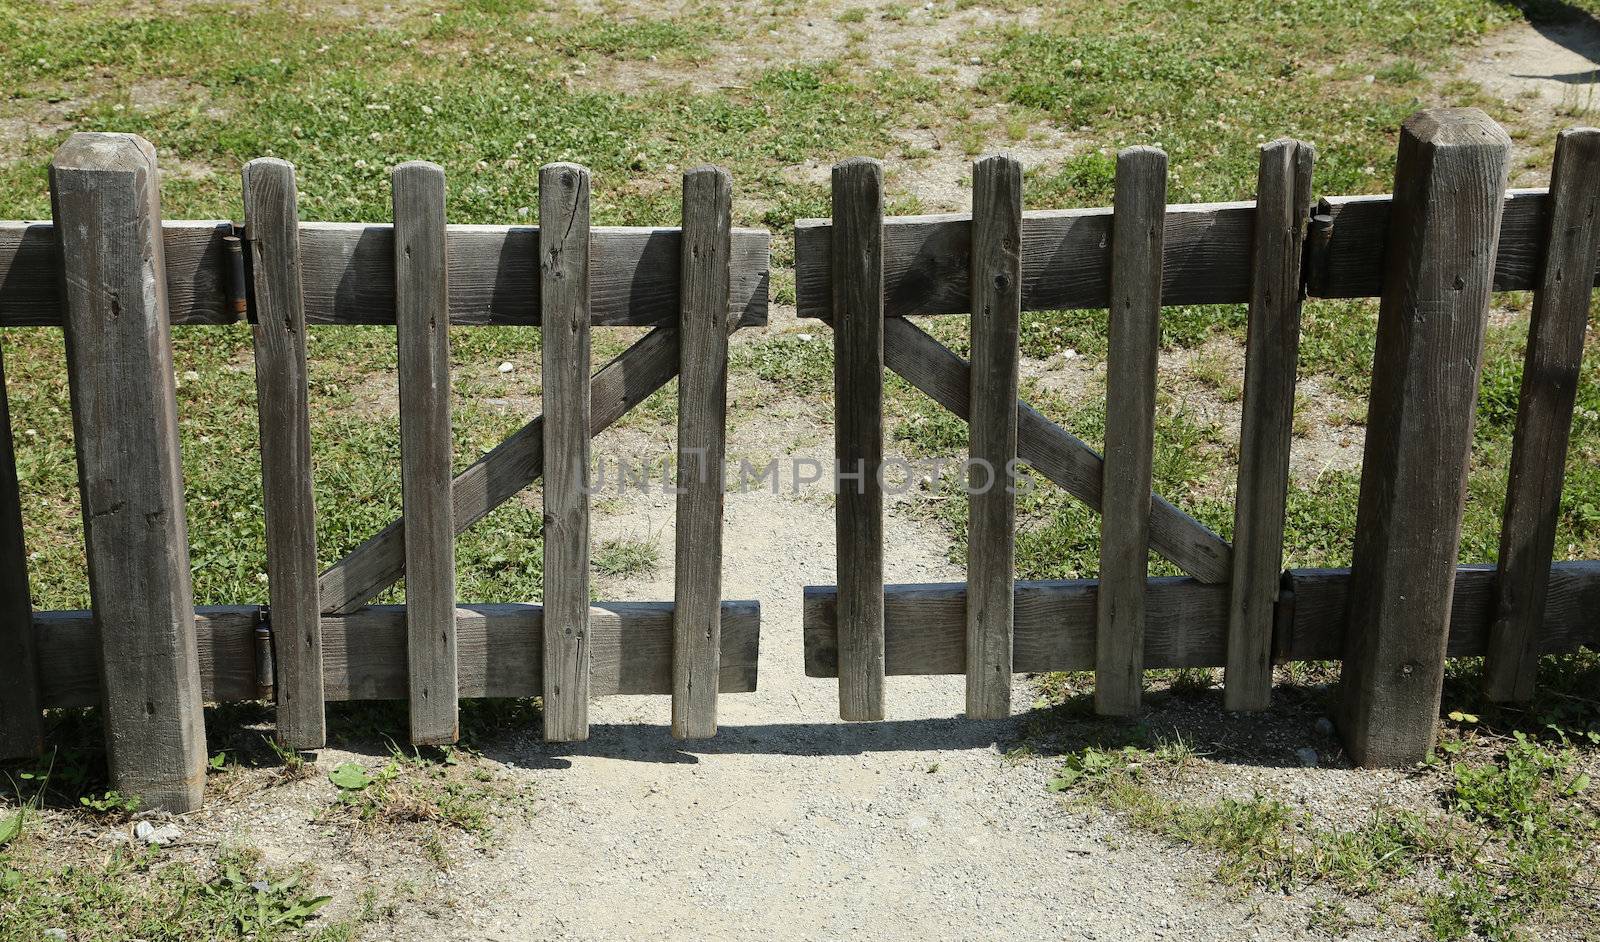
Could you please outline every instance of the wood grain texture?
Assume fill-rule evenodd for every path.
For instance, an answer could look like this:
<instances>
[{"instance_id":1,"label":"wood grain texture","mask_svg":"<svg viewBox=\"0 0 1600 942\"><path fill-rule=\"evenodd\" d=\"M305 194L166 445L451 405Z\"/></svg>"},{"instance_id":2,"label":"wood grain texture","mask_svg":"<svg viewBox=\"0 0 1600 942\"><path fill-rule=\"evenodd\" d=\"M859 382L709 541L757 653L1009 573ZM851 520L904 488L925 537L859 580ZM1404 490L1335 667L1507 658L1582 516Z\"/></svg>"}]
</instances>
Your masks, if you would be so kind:
<instances>
[{"instance_id":1,"label":"wood grain texture","mask_svg":"<svg viewBox=\"0 0 1600 942\"><path fill-rule=\"evenodd\" d=\"M1167 305L1245 303L1250 299L1254 203L1171 205L1165 219L1162 291ZM1028 211L1023 216L1023 311L1109 307L1110 208ZM892 317L970 312L970 218L966 213L886 218L884 227L885 315ZM1309 272L1318 297L1376 297L1381 291L1385 239L1391 196L1327 197L1320 211L1330 213L1334 221L1319 269ZM1496 257L1495 290L1530 290L1537 287L1545 231L1546 195L1543 190L1507 191L1502 243ZM829 318L832 285L831 220L803 219L795 227L797 311L800 317Z\"/></svg>"},{"instance_id":2,"label":"wood grain texture","mask_svg":"<svg viewBox=\"0 0 1600 942\"><path fill-rule=\"evenodd\" d=\"M1303 250L1312 200L1312 176L1315 152L1309 144L1285 138L1261 147L1253 255L1253 279L1248 319L1238 475L1234 521L1234 562L1230 594L1228 656L1223 703L1229 710L1260 710L1270 706L1272 674L1271 649L1275 607L1281 573L1300 328Z\"/></svg>"},{"instance_id":3,"label":"wood grain texture","mask_svg":"<svg viewBox=\"0 0 1600 942\"><path fill-rule=\"evenodd\" d=\"M246 164L242 176L243 203L246 215L254 323L252 327L261 458L269 601L276 616L273 657L275 669L276 738L291 749L322 749L326 738L318 589L317 540L313 487L304 303L301 290L298 208L294 167L286 161L265 157Z\"/></svg>"},{"instance_id":4,"label":"wood grain texture","mask_svg":"<svg viewBox=\"0 0 1600 942\"><path fill-rule=\"evenodd\" d=\"M112 787L151 808L177 812L196 810L201 803L207 759L196 643L170 335L163 267L158 171L154 148L134 135L76 133L58 149L50 173L53 212L63 265L67 356L92 606L99 631L103 705Z\"/></svg>"},{"instance_id":5,"label":"wood grain texture","mask_svg":"<svg viewBox=\"0 0 1600 942\"><path fill-rule=\"evenodd\" d=\"M544 723L547 742L587 740L590 660L589 619L589 506L587 490L590 429L590 173L575 164L552 164L541 168L539 178L541 237L538 247L543 314L541 369L544 416L544 592Z\"/></svg>"},{"instance_id":6,"label":"wood grain texture","mask_svg":"<svg viewBox=\"0 0 1600 942\"><path fill-rule=\"evenodd\" d=\"M307 322L314 324L394 324L395 316L393 228L386 224L301 222L303 292ZM541 321L536 226L453 225L446 230L451 262L449 308L452 325L536 325ZM595 326L658 326L676 323L681 233L674 228L600 227L592 230L593 279L591 314ZM170 221L164 227L170 315L173 323L231 323L238 320L226 302L227 255L222 238L232 233L227 221ZM0 326L61 326L60 255L49 223L0 221ZM733 236L730 314L742 327L766 324L769 287L768 261L770 232L737 228Z\"/></svg>"},{"instance_id":7,"label":"wood grain texture","mask_svg":"<svg viewBox=\"0 0 1600 942\"><path fill-rule=\"evenodd\" d=\"M970 393L969 480L966 713L970 719L998 719L1010 716L1015 526L1015 496L1010 477L1017 454L1017 401L1019 380L1020 262L1022 203L1022 167L1016 159L998 154L978 161L973 168L972 296Z\"/></svg>"},{"instance_id":8,"label":"wood grain texture","mask_svg":"<svg viewBox=\"0 0 1600 942\"><path fill-rule=\"evenodd\" d=\"M1377 297L1382 291L1393 197L1389 195L1370 196L1326 197L1319 201L1318 213L1329 216L1328 239L1316 257L1316 269L1308 273L1311 283L1317 286L1313 296L1332 298ZM1512 189L1504 192L1501 238L1494 256L1494 291L1535 290L1540 286L1541 266L1548 234L1549 198L1547 189Z\"/></svg>"},{"instance_id":9,"label":"wood grain texture","mask_svg":"<svg viewBox=\"0 0 1600 942\"><path fill-rule=\"evenodd\" d=\"M446 227L446 181L442 166L420 161L398 165L392 172L397 313L397 345L402 471L409 714L412 744L445 745L459 738L458 707L454 529L451 513L452 447Z\"/></svg>"},{"instance_id":10,"label":"wood grain texture","mask_svg":"<svg viewBox=\"0 0 1600 942\"><path fill-rule=\"evenodd\" d=\"M970 365L908 319L890 318L885 321L885 364L926 395L964 421L970 418ZM1017 404L1018 456L1033 469L1098 512L1101 504L1102 458L1092 448L1019 400ZM1151 495L1150 538L1152 548L1202 582L1225 582L1229 577L1232 554L1230 546L1208 528L1157 495Z\"/></svg>"},{"instance_id":11,"label":"wood grain texture","mask_svg":"<svg viewBox=\"0 0 1600 942\"><path fill-rule=\"evenodd\" d=\"M727 402L732 180L722 168L702 167L683 174L683 236L678 405L678 496L676 505L672 733L678 738L704 738L716 735L720 640L720 600L722 591L725 437Z\"/></svg>"},{"instance_id":12,"label":"wood grain texture","mask_svg":"<svg viewBox=\"0 0 1600 942\"><path fill-rule=\"evenodd\" d=\"M841 720L878 721L884 717L883 578L884 559L881 480L884 343L882 226L883 212L883 168L877 160L855 158L836 164L832 172L833 217L839 232L831 262L841 277L834 280L830 306L834 335L835 374L836 536L837 573L841 590L839 697Z\"/></svg>"},{"instance_id":13,"label":"wood grain texture","mask_svg":"<svg viewBox=\"0 0 1600 942\"><path fill-rule=\"evenodd\" d=\"M1095 657L1097 584L1093 579L1055 582L1017 582L1015 590L1014 668L1020 672L1079 671L1093 668ZM1226 660L1228 587L1181 577L1158 577L1147 580L1145 669L1222 667ZM893 675L965 674L965 584L886 586L886 672ZM1280 603L1286 626L1275 658L1280 662L1337 660L1345 649L1350 570L1292 570L1284 574L1284 593ZM1600 607L1600 562L1562 562L1549 568L1550 592L1538 644L1542 653L1566 653L1600 646L1600 621L1592 616ZM1460 567L1455 580L1448 653L1451 658L1483 655L1494 615L1494 566ZM804 589L803 631L807 677L830 678L837 675L836 590L831 585Z\"/></svg>"},{"instance_id":14,"label":"wood grain texture","mask_svg":"<svg viewBox=\"0 0 1600 942\"><path fill-rule=\"evenodd\" d=\"M1500 590L1483 679L1485 693L1494 701L1523 701L1533 697L1539 655L1538 644L1550 562L1553 554L1563 480L1597 258L1600 253L1600 130L1586 128L1567 130L1558 137L1551 183L1550 226L1540 287L1535 293L1516 422L1498 558Z\"/></svg>"},{"instance_id":15,"label":"wood grain texture","mask_svg":"<svg viewBox=\"0 0 1600 942\"><path fill-rule=\"evenodd\" d=\"M7 680L0 684L0 759L32 757L43 751L43 729L29 587L28 563L23 526L19 485L3 363L0 358L0 664L6 665Z\"/></svg>"},{"instance_id":16,"label":"wood grain texture","mask_svg":"<svg viewBox=\"0 0 1600 942\"><path fill-rule=\"evenodd\" d=\"M1349 621L1350 583L1349 569L1302 569L1285 572L1283 590L1293 596L1293 614L1287 634L1281 638L1278 660L1321 661L1341 658L1345 649ZM1593 616L1600 608L1600 561L1557 562L1547 568L1548 593L1537 648L1540 654L1573 653L1584 647L1600 651L1600 621ZM1487 652L1496 611L1497 574L1495 565L1459 566L1455 573L1446 653L1448 657L1481 656Z\"/></svg>"},{"instance_id":17,"label":"wood grain texture","mask_svg":"<svg viewBox=\"0 0 1600 942\"><path fill-rule=\"evenodd\" d=\"M461 697L536 697L542 694L542 607L524 604L461 605L457 610ZM671 694L672 604L663 602L597 603L590 612L593 641L591 692L595 695ZM327 664L327 696L330 701L403 699L408 695L405 606L374 606L348 616L325 615L322 622ZM89 612L36 612L33 625L40 658L41 694L46 708L75 708L98 704L101 682L95 664L97 633ZM255 700L254 632L263 610L255 606L200 608L195 618L204 697L209 703ZM720 692L742 693L756 690L760 611L755 601L728 601L721 605Z\"/></svg>"},{"instance_id":18,"label":"wood grain texture","mask_svg":"<svg viewBox=\"0 0 1600 942\"><path fill-rule=\"evenodd\" d=\"M452 483L452 523L457 535L544 474L544 419L541 415L522 427L455 477ZM591 379L591 436L599 434L676 375L678 364L678 333L675 328L656 328L599 370ZM397 519L322 573L319 585L325 614L348 613L360 608L404 575L404 519Z\"/></svg>"},{"instance_id":19,"label":"wood grain texture","mask_svg":"<svg viewBox=\"0 0 1600 942\"><path fill-rule=\"evenodd\" d=\"M1145 591L1148 563L1154 435L1155 389L1159 335L1167 160L1162 150L1132 146L1118 154L1112 234L1111 297L1108 332L1105 454L1101 506L1101 543L1095 705L1101 715L1129 715L1139 710L1142 688Z\"/></svg>"},{"instance_id":20,"label":"wood grain texture","mask_svg":"<svg viewBox=\"0 0 1600 942\"><path fill-rule=\"evenodd\" d=\"M1402 127L1376 346L1353 559L1348 633L1339 710L1339 729L1353 761L1362 766L1408 765L1424 759L1434 744L1484 337L1510 147L1505 131L1477 109L1445 109L1414 114Z\"/></svg>"}]
</instances>

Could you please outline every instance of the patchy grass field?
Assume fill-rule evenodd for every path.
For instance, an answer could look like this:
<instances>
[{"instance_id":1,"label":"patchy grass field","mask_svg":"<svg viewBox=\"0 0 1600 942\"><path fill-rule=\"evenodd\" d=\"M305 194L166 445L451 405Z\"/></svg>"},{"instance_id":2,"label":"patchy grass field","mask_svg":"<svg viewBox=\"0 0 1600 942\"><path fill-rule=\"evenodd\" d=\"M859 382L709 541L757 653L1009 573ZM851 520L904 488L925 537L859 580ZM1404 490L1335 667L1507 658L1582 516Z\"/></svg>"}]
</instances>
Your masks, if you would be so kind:
<instances>
[{"instance_id":1,"label":"patchy grass field","mask_svg":"<svg viewBox=\"0 0 1600 942\"><path fill-rule=\"evenodd\" d=\"M1549 114L1486 94L1455 67L1477 39L1508 23L1588 15L1568 3L1477 0L1035 2L1031 0L718 4L654 0L458 0L428 8L397 4L0 2L0 218L46 218L48 158L73 129L131 130L148 137L162 154L164 211L171 219L239 216L238 169L252 156L279 155L297 164L305 218L378 221L389 217L388 166L421 157L447 167L453 223L506 223L531 219L538 165L568 159L592 167L597 224L662 224L676 219L680 169L712 160L734 173L737 223L774 229L774 325L735 340L734 423L789 422L771 440L814 434L828 413L832 358L825 327L793 322L792 219L828 214L828 166L855 153L886 158L891 212L965 209L970 158L989 149L1010 148L1025 160L1030 208L1109 204L1116 147L1156 142L1171 154L1173 202L1249 198L1259 142L1290 134L1317 144L1319 194L1386 191L1400 119L1431 103L1479 104L1504 122L1518 145L1513 184L1541 182L1558 128L1591 120L1576 99ZM1160 834L1216 853L1225 880L1272 889L1330 886L1328 930L1362 919L1419 920L1440 938L1511 934L1574 902L1576 861L1594 861L1594 807L1580 770L1594 766L1593 664L1573 715L1496 717L1454 683L1448 709L1487 719L1453 723L1438 765L1423 773L1429 810L1380 815L1356 833L1306 824L1301 809L1269 795L1175 804L1172 795L1215 770L1209 759L1077 746L1066 787ZM249 922L310 906L316 874L274 872L244 846L180 852L106 844L99 816L121 814L87 748L52 772L50 800L1 853L0 939L34 938L63 918L85 927L72 938L289 937L299 926ZM179 328L176 353L196 596L200 604L266 602L250 335L241 327ZM320 555L331 563L400 512L393 330L319 327L310 338ZM1376 304L1317 301L1306 308L1286 563L1341 566L1349 562ZM1229 305L1164 311L1157 489L1226 537L1231 527L1245 311ZM88 605L60 332L18 328L3 335L37 608ZM282 786L307 791L329 829L400 820L427 857L448 865L448 835L478 835L494 793L445 759L383 758L381 748L339 789L320 768ZM452 332L456 462L466 465L538 410L537 331L471 328ZM1491 320L1461 561L1495 557L1530 299L1503 294ZM1103 437L1104 310L1025 315L1024 396L1093 445ZM466 600L538 599L542 572L537 489L501 508L457 542L459 593ZM1098 556L1098 521L1079 504L1045 484L1020 506L1019 578L1093 576ZM1600 559L1600 348L1590 344L1558 530L1559 556ZM896 379L887 398L895 447L912 456L962 451L966 428ZM215 791L224 803L293 777L296 761L251 748L226 751ZM654 568L661 552L651 534L616 538L595 554L598 575L616 579ZM327 939L361 934L386 904L345 898L305 917ZM670 433L675 391L670 385L622 423L624 442ZM953 560L964 560L965 502L916 500L908 508L946 528ZM1328 672L1314 668L1286 678L1302 711L1315 716ZM405 725L382 713L343 717L376 741ZM951 317L928 325L944 343L965 351L965 322ZM1081 678L1048 678L1045 703L1072 702ZM1428 873L1411 896L1380 907L1396 877ZM1209 673L1162 680L1209 703ZM630 332L597 333L596 360L621 351ZM213 745L245 729L232 714L214 717ZM49 834L94 831L95 838L59 844ZM15 804L39 792L34 779L12 789Z\"/></svg>"}]
</instances>

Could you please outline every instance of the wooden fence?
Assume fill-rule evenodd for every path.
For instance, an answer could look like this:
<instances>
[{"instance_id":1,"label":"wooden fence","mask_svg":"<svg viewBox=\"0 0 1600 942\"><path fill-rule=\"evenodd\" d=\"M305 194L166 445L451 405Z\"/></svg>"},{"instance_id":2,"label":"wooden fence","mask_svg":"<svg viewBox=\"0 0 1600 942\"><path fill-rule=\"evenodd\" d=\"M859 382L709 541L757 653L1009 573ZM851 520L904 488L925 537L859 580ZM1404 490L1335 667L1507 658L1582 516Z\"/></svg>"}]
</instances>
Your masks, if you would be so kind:
<instances>
[{"instance_id":1,"label":"wooden fence","mask_svg":"<svg viewBox=\"0 0 1600 942\"><path fill-rule=\"evenodd\" d=\"M1119 154L1112 209L1023 212L1020 165L1004 156L975 163L972 214L884 219L880 165L851 159L834 167L832 220L799 221L795 232L799 314L831 321L836 353L839 585L805 590L806 672L839 679L842 718L881 719L885 674L965 673L969 717L1006 716L1013 672L1094 669L1098 711L1122 715L1138 710L1144 669L1225 666L1225 705L1236 710L1268 706L1274 660L1344 659L1339 727L1350 755L1364 766L1417 762L1432 748L1446 657L1487 654L1486 692L1503 701L1530 696L1539 655L1600 645L1600 562L1551 563L1562 474L1600 242L1600 131L1579 128L1560 135L1550 189L1505 191L1510 139L1479 110L1420 112L1402 126L1393 196L1312 198L1313 147L1286 139L1262 147L1256 202L1168 206L1165 154L1142 146ZM966 584L883 585L882 388L884 366L969 423L971 467L1001 468L1015 457L1101 513L1100 580L1016 583L1013 570L1014 498L1002 486L972 495ZM1301 303L1306 298L1381 297L1352 569L1281 571ZM1249 303L1239 475L1232 544L1150 491L1160 311L1163 305ZM1456 566L1486 320L1492 291L1535 291L1498 567ZM1018 321L1021 310L1110 308L1104 457L1018 399ZM970 364L905 317L970 313ZM1158 551L1190 576L1148 579L1148 549Z\"/></svg>"},{"instance_id":2,"label":"wooden fence","mask_svg":"<svg viewBox=\"0 0 1600 942\"><path fill-rule=\"evenodd\" d=\"M154 806L183 811L199 806L206 762L202 702L275 698L280 741L297 749L323 746L326 701L407 698L413 743L454 742L459 697L543 696L547 740L586 739L588 698L617 693L672 694L672 733L685 738L715 735L717 693L754 690L759 628L757 603L722 601L720 580L727 341L731 329L766 322L769 233L731 228L732 183L725 171L705 167L684 173L682 229L591 227L589 171L569 163L543 167L539 179L541 228L446 225L444 171L424 162L393 170L394 225L300 222L293 166L277 159L254 160L243 169L245 224L161 221L155 150L131 134L74 134L51 163L52 223L0 223L0 325L64 326L89 567L92 612L31 611L16 470L0 376L0 614L0 755L25 755L40 749L42 708L103 705L113 786ZM270 605L196 609L193 604L169 325L245 321L253 324ZM333 566L318 573L305 339L309 324L396 324L404 514ZM588 441L677 374L680 450L701 460L680 463L674 601L590 605ZM461 473L451 476L449 325L524 324L542 329L543 412ZM457 605L452 538L543 475L545 604ZM590 327L613 324L654 328L591 377ZM367 605L404 574L406 605Z\"/></svg>"}]
</instances>

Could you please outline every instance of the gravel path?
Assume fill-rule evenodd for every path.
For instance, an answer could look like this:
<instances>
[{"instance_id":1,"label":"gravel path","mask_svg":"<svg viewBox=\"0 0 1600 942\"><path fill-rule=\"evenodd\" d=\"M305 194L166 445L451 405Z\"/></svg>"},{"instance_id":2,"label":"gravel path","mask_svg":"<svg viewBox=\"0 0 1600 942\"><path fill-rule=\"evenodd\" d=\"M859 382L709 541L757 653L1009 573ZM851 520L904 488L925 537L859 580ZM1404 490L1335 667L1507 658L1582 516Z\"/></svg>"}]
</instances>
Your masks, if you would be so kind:
<instances>
[{"instance_id":1,"label":"gravel path","mask_svg":"<svg viewBox=\"0 0 1600 942\"><path fill-rule=\"evenodd\" d=\"M962 678L890 678L887 722L849 725L837 721L836 682L803 677L800 629L800 586L833 582L833 514L821 500L757 495L729 495L726 597L760 599L763 611L759 693L723 697L716 740L682 744L669 738L667 699L617 696L591 705L592 739L575 747L532 742L490 757L524 770L538 797L536 817L504 837L500 850L461 862L440 878L453 910L401 917L394 937L424 939L1192 939L1297 938L1307 916L1282 900L1229 900L1208 881L1208 864L1131 833L1104 816L1074 812L1045 790L1046 760L1008 761L1002 753L1018 737L1017 721L972 723L961 718ZM890 577L895 581L955 580L962 574L942 559L940 538L891 515L887 521ZM633 598L671 598L671 505L637 498L605 527L640 526L658 534L667 564L648 580L626 586ZM1017 684L1017 710L1027 709L1027 684Z\"/></svg>"}]
</instances>

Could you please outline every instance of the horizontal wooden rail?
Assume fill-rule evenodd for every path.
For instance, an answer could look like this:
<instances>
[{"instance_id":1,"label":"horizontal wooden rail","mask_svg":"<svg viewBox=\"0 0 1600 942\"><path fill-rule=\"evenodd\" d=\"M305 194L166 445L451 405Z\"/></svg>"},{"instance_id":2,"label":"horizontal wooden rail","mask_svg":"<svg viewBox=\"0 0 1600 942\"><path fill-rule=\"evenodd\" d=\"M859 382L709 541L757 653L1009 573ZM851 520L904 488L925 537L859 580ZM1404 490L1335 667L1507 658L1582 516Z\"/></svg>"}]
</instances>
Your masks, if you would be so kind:
<instances>
[{"instance_id":1,"label":"horizontal wooden rail","mask_svg":"<svg viewBox=\"0 0 1600 942\"><path fill-rule=\"evenodd\" d=\"M460 697L539 697L542 693L542 606L530 604L486 604L457 607ZM591 695L672 693L673 604L668 602L596 603L591 610ZM404 699L408 696L405 606L374 606L352 614L322 617L325 695L328 701ZM101 702L96 633L89 611L36 612L33 623L38 650L42 707L49 708L87 707ZM196 629L204 699L210 702L257 700L256 629L262 622L262 609L253 605L197 608ZM750 693L756 689L760 613L757 601L723 601L721 609L720 692Z\"/></svg>"},{"instance_id":2,"label":"horizontal wooden rail","mask_svg":"<svg viewBox=\"0 0 1600 942\"><path fill-rule=\"evenodd\" d=\"M385 224L303 222L300 226L301 273L306 321L311 324L395 324L396 310L392 226ZM455 325L531 325L539 323L537 227L453 225L447 229L450 320ZM592 323L596 326L651 326L676 323L678 315L680 231L676 228L598 227L592 231ZM232 223L215 221L167 221L163 225L168 295L172 323L230 323L239 320L227 303L228 254L223 239L233 233ZM62 311L59 255L51 223L0 221L0 326L60 326ZM767 321L769 233L764 230L733 230L730 313L740 326L760 326Z\"/></svg>"},{"instance_id":3,"label":"horizontal wooden rail","mask_svg":"<svg viewBox=\"0 0 1600 942\"><path fill-rule=\"evenodd\" d=\"M1307 277L1311 296L1327 298L1377 297L1382 291L1386 241L1390 220L1391 196L1323 197L1316 212L1318 227L1328 234L1315 242ZM1506 190L1493 282L1493 291L1532 290L1539 287L1543 256L1548 237L1549 190L1543 188Z\"/></svg>"},{"instance_id":4,"label":"horizontal wooden rail","mask_svg":"<svg viewBox=\"0 0 1600 942\"><path fill-rule=\"evenodd\" d=\"M1016 583L1013 669L1018 672L1091 670L1095 663L1097 581L1091 580ZM885 586L885 670L888 675L965 674L965 587L964 583ZM1206 584L1187 577L1160 577L1147 581L1144 669L1225 666L1229 585ZM1311 569L1285 572L1278 601L1275 661L1337 660L1343 656L1350 570ZM1600 562L1564 562L1553 565L1540 647L1544 654L1600 647ZM1494 613L1494 566L1467 566L1457 571L1448 653L1452 658L1484 654ZM833 586L805 588L803 618L806 674L812 677L834 677L837 671L836 594Z\"/></svg>"},{"instance_id":5,"label":"horizontal wooden rail","mask_svg":"<svg viewBox=\"0 0 1600 942\"><path fill-rule=\"evenodd\" d=\"M1246 303L1250 296L1255 203L1249 202L1170 205L1166 213L1162 295L1163 305ZM1027 211L1023 220L1023 311L1104 308L1109 304L1111 212L1109 208ZM967 213L885 218L883 228L885 314L890 317L966 313L970 308L971 217ZM1327 216L1317 232L1306 279L1314 297L1376 297L1381 289L1390 195L1325 198L1318 214ZM1495 275L1495 290L1529 290L1535 287L1546 237L1547 191L1507 190ZM806 219L795 223L797 315L827 320L831 307L831 220Z\"/></svg>"}]
</instances>

